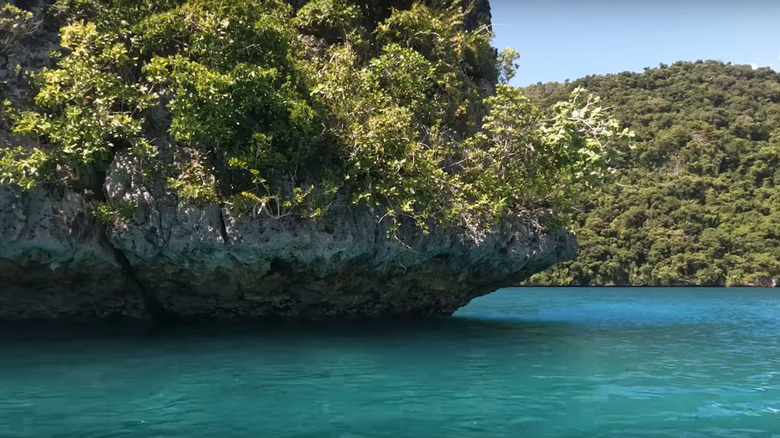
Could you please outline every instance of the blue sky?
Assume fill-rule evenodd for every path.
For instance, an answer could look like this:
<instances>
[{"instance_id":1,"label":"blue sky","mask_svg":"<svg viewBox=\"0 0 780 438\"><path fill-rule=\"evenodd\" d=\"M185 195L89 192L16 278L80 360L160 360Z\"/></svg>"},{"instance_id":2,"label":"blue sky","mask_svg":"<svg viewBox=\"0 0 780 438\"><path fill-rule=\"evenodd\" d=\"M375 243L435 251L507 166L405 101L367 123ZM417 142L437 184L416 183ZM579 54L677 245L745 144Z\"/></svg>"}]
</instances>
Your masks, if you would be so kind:
<instances>
[{"instance_id":1,"label":"blue sky","mask_svg":"<svg viewBox=\"0 0 780 438\"><path fill-rule=\"evenodd\" d=\"M780 0L569 0L491 0L495 38L493 45L499 49L513 46L520 54L520 67L513 84L523 86L539 82L572 80L591 74L618 73L624 71L641 71L646 67L657 67L659 63L670 64L679 60L716 59L735 64L754 64L780 70Z\"/></svg>"}]
</instances>

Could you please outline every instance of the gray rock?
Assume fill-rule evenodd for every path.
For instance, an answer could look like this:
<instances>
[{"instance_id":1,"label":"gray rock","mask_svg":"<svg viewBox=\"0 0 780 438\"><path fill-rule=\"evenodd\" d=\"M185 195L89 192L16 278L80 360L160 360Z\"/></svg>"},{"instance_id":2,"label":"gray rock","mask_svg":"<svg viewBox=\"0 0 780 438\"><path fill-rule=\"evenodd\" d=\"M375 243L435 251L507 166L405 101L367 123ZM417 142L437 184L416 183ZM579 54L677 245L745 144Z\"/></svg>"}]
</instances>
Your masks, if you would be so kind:
<instances>
[{"instance_id":1,"label":"gray rock","mask_svg":"<svg viewBox=\"0 0 780 438\"><path fill-rule=\"evenodd\" d=\"M310 219L290 218L238 219L214 206L179 205L173 197L157 199L122 173L122 157L117 157L104 187L112 200L131 200L140 204L136 221L106 230L90 217L83 197L70 191L23 193L11 187L0 187L0 319L132 317L137 318L198 318L253 319L278 316L314 318L337 316L449 315L475 297L515 284L534 273L574 256L576 245L575 237L564 231L544 233L528 218L516 218L477 242L456 231L435 229L427 236L408 226L401 227L399 243L387 240L386 229L366 210L350 209L332 213L327 225Z\"/></svg>"},{"instance_id":2,"label":"gray rock","mask_svg":"<svg viewBox=\"0 0 780 438\"><path fill-rule=\"evenodd\" d=\"M84 317L88 318L121 315L132 317L145 317L146 313L140 295L134 292L104 235L88 214L83 198L71 192L54 193L41 190L25 194L12 187L0 186L0 319L10 320Z\"/></svg>"}]
</instances>

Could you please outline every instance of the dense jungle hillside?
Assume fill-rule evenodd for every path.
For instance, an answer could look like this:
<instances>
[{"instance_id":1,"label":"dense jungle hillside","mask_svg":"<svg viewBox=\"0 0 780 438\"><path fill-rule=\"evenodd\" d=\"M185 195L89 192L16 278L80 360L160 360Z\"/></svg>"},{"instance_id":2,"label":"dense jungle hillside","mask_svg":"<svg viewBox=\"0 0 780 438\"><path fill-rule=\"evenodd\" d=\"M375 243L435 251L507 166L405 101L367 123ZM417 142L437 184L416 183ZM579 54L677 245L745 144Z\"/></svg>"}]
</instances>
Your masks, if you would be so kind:
<instances>
[{"instance_id":1,"label":"dense jungle hillside","mask_svg":"<svg viewBox=\"0 0 780 438\"><path fill-rule=\"evenodd\" d=\"M61 0L30 10L6 2L2 9L2 54L5 59L3 141L0 151L0 183L29 187L65 185L89 196L97 218L109 224L133 219L134 203L120 204L101 195L105 174L117 154L130 155L132 168L144 170L135 184L158 188L156 198L172 192L184 203L217 204L238 216L322 216L333 204L369 206L381 219L399 225L406 220L425 230L432 226L459 227L476 237L508 216L566 206L574 186L597 183L608 164L612 140L624 140L627 134L598 110L592 97L576 89L549 119L531 106L518 89L505 83L514 74L516 51L497 52L491 45L490 9L487 1L378 1L322 0L283 2L278 0L235 2L216 0ZM59 32L59 45L48 46L48 54L29 60L46 30Z\"/></svg>"},{"instance_id":2,"label":"dense jungle hillside","mask_svg":"<svg viewBox=\"0 0 780 438\"><path fill-rule=\"evenodd\" d=\"M768 69L710 61L698 61L648 68L644 72L588 77L565 84L551 83L534 85L524 90L531 100L542 106L549 106L560 100L574 87L581 86L601 96L617 117L637 134L633 148L623 151L612 180L598 191L582 192L574 219L580 247L577 259L534 277L529 283L553 285L735 285L769 283L780 276L780 74Z\"/></svg>"}]
</instances>

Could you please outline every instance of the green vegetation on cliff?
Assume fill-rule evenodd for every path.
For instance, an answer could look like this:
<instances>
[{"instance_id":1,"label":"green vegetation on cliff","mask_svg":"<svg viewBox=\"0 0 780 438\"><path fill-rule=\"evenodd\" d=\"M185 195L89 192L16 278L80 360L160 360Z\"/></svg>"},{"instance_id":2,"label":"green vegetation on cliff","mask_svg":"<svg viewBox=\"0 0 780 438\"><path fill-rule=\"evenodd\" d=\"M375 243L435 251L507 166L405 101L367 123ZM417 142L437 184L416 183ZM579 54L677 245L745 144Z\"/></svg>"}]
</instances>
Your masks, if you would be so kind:
<instances>
[{"instance_id":1,"label":"green vegetation on cliff","mask_svg":"<svg viewBox=\"0 0 780 438\"><path fill-rule=\"evenodd\" d=\"M600 190L584 194L574 219L580 247L577 259L534 277L530 283L572 285L737 285L750 283L761 277L780 278L780 74L768 69L698 61L665 65L642 72L589 77L567 84L539 84L523 91L543 108L561 100L574 87L583 86L600 95L616 116L636 133L636 145L621 155L615 179Z\"/></svg>"},{"instance_id":2,"label":"green vegetation on cliff","mask_svg":"<svg viewBox=\"0 0 780 438\"><path fill-rule=\"evenodd\" d=\"M432 225L464 227L476 236L508 215L541 209L564 209L582 187L592 186L609 170L613 144L626 140L629 134L602 113L597 99L575 88L549 115L537 110L518 89L502 83L512 77L516 54L510 51L498 55L490 45L491 29L483 10L462 1L397 2L334 0L312 0L307 2L195 0L59 0L45 12L53 27L60 27L61 47L45 68L27 73L37 95L5 101L4 124L15 136L0 149L0 182L26 186L65 184L87 193L97 193L117 153L127 154L147 185L159 180L183 202L217 203L242 215L321 215L337 199L370 207L395 224L407 219L424 229ZM106 208L98 208L102 217L111 217Z\"/></svg>"}]
</instances>

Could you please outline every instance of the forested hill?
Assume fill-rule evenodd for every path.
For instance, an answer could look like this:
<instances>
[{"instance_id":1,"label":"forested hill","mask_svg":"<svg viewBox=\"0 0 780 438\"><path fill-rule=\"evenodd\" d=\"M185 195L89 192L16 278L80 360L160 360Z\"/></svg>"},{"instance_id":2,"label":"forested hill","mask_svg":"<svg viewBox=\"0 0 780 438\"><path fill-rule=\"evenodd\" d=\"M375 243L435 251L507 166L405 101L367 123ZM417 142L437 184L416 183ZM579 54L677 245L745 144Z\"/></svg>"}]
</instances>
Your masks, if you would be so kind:
<instances>
[{"instance_id":1,"label":"forested hill","mask_svg":"<svg viewBox=\"0 0 780 438\"><path fill-rule=\"evenodd\" d=\"M597 192L583 193L574 219L580 247L577 259L533 278L532 283L571 285L742 285L780 277L780 89L780 74L768 69L710 61L677 62L635 73L588 77L566 84L537 84L524 90L531 100L548 107L563 98L573 87L582 86L600 96L606 105L613 107L613 114L636 133L636 141L632 149L624 152L613 181Z\"/></svg>"}]
</instances>

